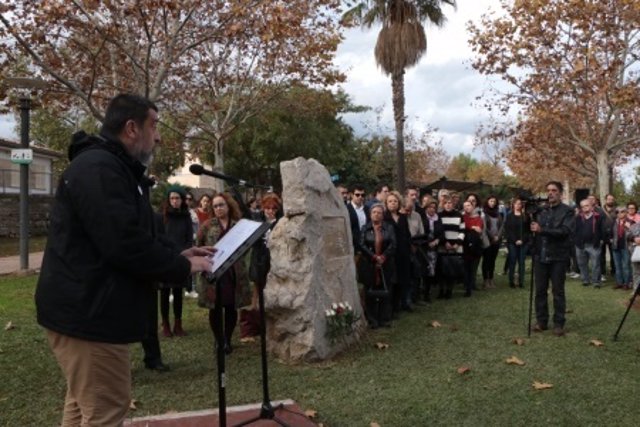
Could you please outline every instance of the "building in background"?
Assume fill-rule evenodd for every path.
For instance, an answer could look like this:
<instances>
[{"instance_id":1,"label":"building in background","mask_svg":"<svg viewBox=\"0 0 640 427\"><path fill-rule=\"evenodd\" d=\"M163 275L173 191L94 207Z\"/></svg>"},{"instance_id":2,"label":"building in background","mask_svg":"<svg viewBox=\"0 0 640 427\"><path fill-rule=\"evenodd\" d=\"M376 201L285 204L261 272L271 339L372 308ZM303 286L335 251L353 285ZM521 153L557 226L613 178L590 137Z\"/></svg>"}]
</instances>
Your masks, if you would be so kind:
<instances>
[{"instance_id":1,"label":"building in background","mask_svg":"<svg viewBox=\"0 0 640 427\"><path fill-rule=\"evenodd\" d=\"M32 162L29 166L29 195L52 195L55 190L55 180L53 172L53 162L62 156L59 152L40 147L32 146L33 154L33 158ZM20 190L20 165L12 163L10 157L12 149L22 149L19 143L0 138L0 194L19 194Z\"/></svg>"}]
</instances>

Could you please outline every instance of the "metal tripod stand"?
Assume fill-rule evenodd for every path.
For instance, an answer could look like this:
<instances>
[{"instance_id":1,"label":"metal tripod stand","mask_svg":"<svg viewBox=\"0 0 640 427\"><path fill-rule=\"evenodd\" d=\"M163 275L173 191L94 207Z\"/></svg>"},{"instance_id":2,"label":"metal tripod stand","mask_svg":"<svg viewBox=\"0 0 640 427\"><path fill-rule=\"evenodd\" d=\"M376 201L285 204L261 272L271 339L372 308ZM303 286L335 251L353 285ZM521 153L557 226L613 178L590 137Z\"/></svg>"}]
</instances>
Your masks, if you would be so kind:
<instances>
[{"instance_id":1,"label":"metal tripod stand","mask_svg":"<svg viewBox=\"0 0 640 427\"><path fill-rule=\"evenodd\" d=\"M635 290L631 298L630 299L628 306L620 323L613 337L613 341L617 341L618 337L618 335L626 319L628 314L634 303L636 298L640 292L640 281L636 286Z\"/></svg>"}]
</instances>

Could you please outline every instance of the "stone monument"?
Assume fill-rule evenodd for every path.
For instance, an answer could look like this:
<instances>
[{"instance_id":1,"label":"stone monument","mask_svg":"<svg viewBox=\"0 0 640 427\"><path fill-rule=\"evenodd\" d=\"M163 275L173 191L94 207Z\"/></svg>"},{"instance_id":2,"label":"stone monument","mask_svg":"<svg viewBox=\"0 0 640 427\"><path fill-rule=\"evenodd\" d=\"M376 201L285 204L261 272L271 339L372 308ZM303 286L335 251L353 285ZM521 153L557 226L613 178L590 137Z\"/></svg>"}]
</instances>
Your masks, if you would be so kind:
<instances>
[{"instance_id":1,"label":"stone monument","mask_svg":"<svg viewBox=\"0 0 640 427\"><path fill-rule=\"evenodd\" d=\"M299 158L281 163L284 217L280 219L270 235L271 268L265 290L265 300L269 351L284 361L315 361L330 358L358 340L365 326L365 322L356 281L351 232L349 224L348 211L333 184L326 168L314 159ZM352 307L359 319L348 332L333 341L327 337L327 311L333 303L346 302Z\"/></svg>"}]
</instances>

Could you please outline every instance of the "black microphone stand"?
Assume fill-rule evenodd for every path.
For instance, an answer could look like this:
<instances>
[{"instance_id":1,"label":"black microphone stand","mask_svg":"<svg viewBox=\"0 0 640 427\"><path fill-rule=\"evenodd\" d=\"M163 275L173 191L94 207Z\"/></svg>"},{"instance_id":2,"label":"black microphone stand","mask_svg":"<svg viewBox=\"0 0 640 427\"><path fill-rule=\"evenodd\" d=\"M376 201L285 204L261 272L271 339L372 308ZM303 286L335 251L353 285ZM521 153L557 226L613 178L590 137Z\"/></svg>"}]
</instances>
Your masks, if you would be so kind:
<instances>
[{"instance_id":1,"label":"black microphone stand","mask_svg":"<svg viewBox=\"0 0 640 427\"><path fill-rule=\"evenodd\" d=\"M276 416L276 411L280 410L284 410L304 417L304 415L287 409L282 402L274 407L271 402L269 391L268 364L267 355L266 332L266 323L264 301L264 289L266 285L269 269L265 269L259 272L256 285L258 290L259 314L260 324L259 328L260 332L261 354L262 386L262 394L263 399L259 414L254 417L233 426L238 427L249 425L263 419L275 421L279 426L290 427L284 421ZM241 209L246 215L250 215L250 211L243 201L241 197L236 200L239 202ZM236 196L239 196L238 190L234 187L232 188ZM256 244L263 244L261 241Z\"/></svg>"},{"instance_id":2,"label":"black microphone stand","mask_svg":"<svg viewBox=\"0 0 640 427\"><path fill-rule=\"evenodd\" d=\"M536 248L538 243L536 240L537 237L536 232L532 232L531 241L531 263L530 286L529 298L528 317L528 321L527 336L530 337L532 329L532 323L533 305L534 299L535 277L535 271L537 255L536 254ZM537 222L537 216L539 212L539 208L536 208L534 212L530 214L531 222ZM525 207L526 210L526 204Z\"/></svg>"},{"instance_id":3,"label":"black microphone stand","mask_svg":"<svg viewBox=\"0 0 640 427\"><path fill-rule=\"evenodd\" d=\"M536 257L535 252L532 252L532 257L530 281L529 303L528 314L528 331L527 336L529 337L531 336L532 324L533 302L535 282L534 279L534 273L536 261ZM532 233L532 242L535 242L536 233Z\"/></svg>"},{"instance_id":4,"label":"black microphone stand","mask_svg":"<svg viewBox=\"0 0 640 427\"><path fill-rule=\"evenodd\" d=\"M618 340L618 335L626 319L628 314L634 303L636 298L640 292L640 281L636 286L635 290L631 298L630 299L628 306L620 323L613 337L613 340L616 341Z\"/></svg>"},{"instance_id":5,"label":"black microphone stand","mask_svg":"<svg viewBox=\"0 0 640 427\"><path fill-rule=\"evenodd\" d=\"M215 339L217 366L217 371L219 414L219 427L226 427L226 376L225 365L224 342L224 338L222 338L222 342L218 342L218 338ZM214 318L216 333L214 334L218 337L223 337L224 333L224 329L222 324L223 320L221 300L222 296L221 289L222 287L220 283L216 283L216 288L215 292L216 296L216 300L214 306Z\"/></svg>"},{"instance_id":6,"label":"black microphone stand","mask_svg":"<svg viewBox=\"0 0 640 427\"><path fill-rule=\"evenodd\" d=\"M266 277L261 277L256 285L258 288L259 311L260 325L261 359L262 375L262 387L263 399L259 414L252 418L235 425L234 427L238 427L248 425L263 419L267 419L276 422L279 426L290 427L285 422L276 416L275 412L280 409L287 410L282 402L274 407L271 402L269 392L268 365L267 359L266 336L265 307L264 309L264 287L266 284Z\"/></svg>"}]
</instances>

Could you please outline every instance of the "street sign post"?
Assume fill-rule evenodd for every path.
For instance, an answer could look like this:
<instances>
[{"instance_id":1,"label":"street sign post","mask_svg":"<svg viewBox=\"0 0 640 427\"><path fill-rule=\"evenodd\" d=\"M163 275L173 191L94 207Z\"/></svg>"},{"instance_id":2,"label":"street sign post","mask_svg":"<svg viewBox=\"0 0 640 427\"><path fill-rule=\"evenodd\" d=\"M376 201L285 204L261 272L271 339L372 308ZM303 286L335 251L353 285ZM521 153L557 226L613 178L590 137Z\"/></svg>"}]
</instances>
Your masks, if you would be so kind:
<instances>
[{"instance_id":1,"label":"street sign post","mask_svg":"<svg viewBox=\"0 0 640 427\"><path fill-rule=\"evenodd\" d=\"M32 163L33 157L33 149L12 149L10 157L11 162L15 164L23 164L27 165Z\"/></svg>"}]
</instances>

